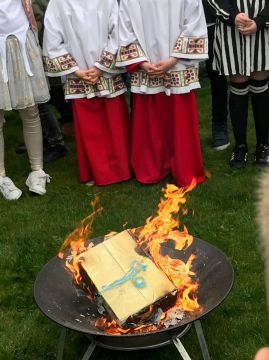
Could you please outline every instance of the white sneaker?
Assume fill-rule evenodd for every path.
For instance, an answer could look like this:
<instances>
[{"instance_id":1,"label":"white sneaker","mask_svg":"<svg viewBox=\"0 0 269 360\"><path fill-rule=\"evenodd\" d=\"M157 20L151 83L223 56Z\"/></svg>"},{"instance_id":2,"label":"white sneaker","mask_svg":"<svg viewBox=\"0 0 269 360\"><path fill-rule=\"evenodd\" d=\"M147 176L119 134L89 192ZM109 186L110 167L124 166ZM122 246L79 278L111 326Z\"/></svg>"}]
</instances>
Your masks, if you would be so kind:
<instances>
[{"instance_id":1,"label":"white sneaker","mask_svg":"<svg viewBox=\"0 0 269 360\"><path fill-rule=\"evenodd\" d=\"M93 181L89 181L84 184L89 187L96 185L95 184L95 182Z\"/></svg>"},{"instance_id":2,"label":"white sneaker","mask_svg":"<svg viewBox=\"0 0 269 360\"><path fill-rule=\"evenodd\" d=\"M0 192L6 200L15 200L19 199L22 193L22 191L16 187L12 180L8 177L4 177L0 176Z\"/></svg>"},{"instance_id":3,"label":"white sneaker","mask_svg":"<svg viewBox=\"0 0 269 360\"><path fill-rule=\"evenodd\" d=\"M44 195L46 192L46 183L50 183L50 176L47 174L41 169L40 170L34 171L31 172L28 177L26 181L26 185L28 186L30 191L36 193L40 195Z\"/></svg>"}]
</instances>

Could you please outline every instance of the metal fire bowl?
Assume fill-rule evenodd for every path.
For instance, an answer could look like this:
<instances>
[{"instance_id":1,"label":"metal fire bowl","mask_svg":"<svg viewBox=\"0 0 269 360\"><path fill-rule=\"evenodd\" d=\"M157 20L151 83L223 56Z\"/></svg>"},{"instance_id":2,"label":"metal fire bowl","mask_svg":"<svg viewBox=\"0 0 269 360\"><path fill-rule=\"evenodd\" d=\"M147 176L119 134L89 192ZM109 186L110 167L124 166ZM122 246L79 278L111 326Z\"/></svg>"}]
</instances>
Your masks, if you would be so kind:
<instances>
[{"instance_id":1,"label":"metal fire bowl","mask_svg":"<svg viewBox=\"0 0 269 360\"><path fill-rule=\"evenodd\" d=\"M145 345L154 347L154 344L165 344L171 342L171 338L188 329L190 324L208 313L218 306L226 297L229 293L232 287L234 279L234 273L232 265L226 255L216 247L200 239L194 238L192 245L185 251L178 251L173 248L173 241L169 242L162 249L162 253L167 253L174 258L179 258L185 261L191 253L196 253L196 258L193 263L193 270L196 274L199 283L198 300L201 306L198 312L186 312L184 318L175 326L165 329L138 334L112 335L105 333L93 325L99 315L95 303L89 301L85 292L77 288L74 284L70 274L64 265L64 261L56 257L52 258L42 269L37 276L34 286L34 298L38 307L49 319L66 328L80 332L96 340L100 346L111 348L118 348L133 349L144 348Z\"/></svg>"}]
</instances>

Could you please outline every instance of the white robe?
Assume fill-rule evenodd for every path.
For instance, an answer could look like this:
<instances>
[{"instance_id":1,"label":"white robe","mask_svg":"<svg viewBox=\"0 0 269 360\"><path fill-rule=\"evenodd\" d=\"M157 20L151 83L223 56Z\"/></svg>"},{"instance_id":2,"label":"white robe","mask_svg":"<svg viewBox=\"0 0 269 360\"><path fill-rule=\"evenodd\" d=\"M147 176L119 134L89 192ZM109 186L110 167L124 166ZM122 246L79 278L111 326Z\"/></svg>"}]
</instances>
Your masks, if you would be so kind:
<instances>
[{"instance_id":1,"label":"white robe","mask_svg":"<svg viewBox=\"0 0 269 360\"><path fill-rule=\"evenodd\" d=\"M143 93L152 94L164 91L168 95L188 92L191 90L199 87L198 74L198 62L207 59L207 28L202 4L201 0L121 0L120 5L120 49L117 58L116 66L126 66L143 61L148 61L154 63L168 58L171 56L178 58L176 65L171 68L164 79L151 79L141 70L132 73L132 91L138 93Z\"/></svg>"},{"instance_id":2,"label":"white robe","mask_svg":"<svg viewBox=\"0 0 269 360\"><path fill-rule=\"evenodd\" d=\"M67 75L66 92L66 98L80 98L85 97L90 98L96 96L116 96L125 91L124 87L120 80L119 76L115 76L123 71L115 68L115 57L118 47L118 5L117 0L92 0L88 1L74 0L50 0L45 16L44 23L45 27L43 43L43 52L46 68L46 74L49 76L62 76ZM75 70L85 70L95 66L104 72L96 86L89 85L74 75Z\"/></svg>"}]
</instances>

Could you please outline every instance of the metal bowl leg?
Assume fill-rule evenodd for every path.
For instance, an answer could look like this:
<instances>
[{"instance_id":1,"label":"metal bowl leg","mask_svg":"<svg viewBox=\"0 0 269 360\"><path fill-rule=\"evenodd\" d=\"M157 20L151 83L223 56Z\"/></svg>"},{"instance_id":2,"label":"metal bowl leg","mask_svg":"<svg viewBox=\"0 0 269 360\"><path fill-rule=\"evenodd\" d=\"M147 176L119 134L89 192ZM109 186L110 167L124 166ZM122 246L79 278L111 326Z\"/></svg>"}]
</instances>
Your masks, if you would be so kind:
<instances>
[{"instance_id":1,"label":"metal bowl leg","mask_svg":"<svg viewBox=\"0 0 269 360\"><path fill-rule=\"evenodd\" d=\"M194 324L198 339L202 353L203 357L204 360L210 360L210 357L207 346L203 331L202 326L200 320L196 320L194 323Z\"/></svg>"}]
</instances>

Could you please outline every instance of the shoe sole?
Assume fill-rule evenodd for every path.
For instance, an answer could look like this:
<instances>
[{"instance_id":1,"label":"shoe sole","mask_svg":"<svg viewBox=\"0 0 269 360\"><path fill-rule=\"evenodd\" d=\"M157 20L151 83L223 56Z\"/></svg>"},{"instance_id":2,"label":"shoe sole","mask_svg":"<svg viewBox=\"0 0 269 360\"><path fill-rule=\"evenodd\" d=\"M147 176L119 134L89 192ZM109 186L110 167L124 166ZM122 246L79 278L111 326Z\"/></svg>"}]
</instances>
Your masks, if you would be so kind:
<instances>
[{"instance_id":1,"label":"shoe sole","mask_svg":"<svg viewBox=\"0 0 269 360\"><path fill-rule=\"evenodd\" d=\"M230 145L230 143L225 144L220 146L215 147L213 146L214 149L218 151L224 150L228 148Z\"/></svg>"}]
</instances>

